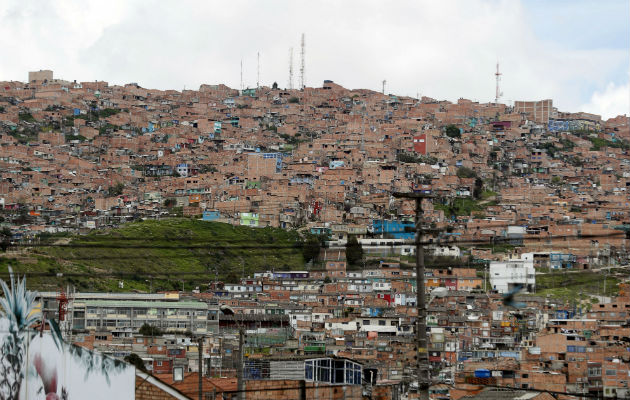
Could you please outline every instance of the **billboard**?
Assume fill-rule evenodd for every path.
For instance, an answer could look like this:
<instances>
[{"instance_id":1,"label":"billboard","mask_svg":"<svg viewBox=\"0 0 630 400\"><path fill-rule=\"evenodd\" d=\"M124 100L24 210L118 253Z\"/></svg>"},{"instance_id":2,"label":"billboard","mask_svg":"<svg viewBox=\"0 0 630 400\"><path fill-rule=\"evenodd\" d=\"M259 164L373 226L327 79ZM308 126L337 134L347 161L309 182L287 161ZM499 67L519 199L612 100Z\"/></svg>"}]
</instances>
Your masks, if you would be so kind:
<instances>
[{"instance_id":1,"label":"billboard","mask_svg":"<svg viewBox=\"0 0 630 400\"><path fill-rule=\"evenodd\" d=\"M47 321L52 330L48 331L40 330L42 319L35 300L36 293L26 290L25 280L14 280L12 274L10 286L0 279L0 285L4 292L4 298L0 298L0 400L43 399L41 400L104 399L135 399L135 368L121 361L75 345L64 342L57 324L53 321Z\"/></svg>"}]
</instances>

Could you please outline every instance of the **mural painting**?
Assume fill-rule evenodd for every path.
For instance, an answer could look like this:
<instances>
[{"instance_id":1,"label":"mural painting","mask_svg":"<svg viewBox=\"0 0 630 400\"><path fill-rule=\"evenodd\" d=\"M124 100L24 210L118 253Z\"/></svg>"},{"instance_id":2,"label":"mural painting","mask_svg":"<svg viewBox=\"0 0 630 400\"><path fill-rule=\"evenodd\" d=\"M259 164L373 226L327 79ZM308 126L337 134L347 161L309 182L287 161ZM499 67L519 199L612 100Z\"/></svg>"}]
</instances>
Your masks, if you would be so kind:
<instances>
[{"instance_id":1,"label":"mural painting","mask_svg":"<svg viewBox=\"0 0 630 400\"><path fill-rule=\"evenodd\" d=\"M133 399L135 395L134 385L135 375L135 368L123 362L63 341L61 332L56 322L52 320L43 321L36 301L37 293L26 289L26 279L15 279L10 269L10 285L0 280L4 297L0 299L0 400L36 400L109 399L114 398L118 400ZM51 330L42 330L42 326L49 326Z\"/></svg>"}]
</instances>

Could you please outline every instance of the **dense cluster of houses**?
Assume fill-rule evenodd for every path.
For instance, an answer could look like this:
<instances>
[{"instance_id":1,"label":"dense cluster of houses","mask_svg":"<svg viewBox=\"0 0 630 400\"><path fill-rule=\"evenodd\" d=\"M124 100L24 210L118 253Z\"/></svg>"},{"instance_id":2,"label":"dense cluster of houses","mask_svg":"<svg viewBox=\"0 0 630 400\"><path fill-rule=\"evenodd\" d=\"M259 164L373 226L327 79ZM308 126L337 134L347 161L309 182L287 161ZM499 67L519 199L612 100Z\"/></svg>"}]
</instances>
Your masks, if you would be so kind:
<instances>
[{"instance_id":1,"label":"dense cluster of houses","mask_svg":"<svg viewBox=\"0 0 630 400\"><path fill-rule=\"evenodd\" d=\"M412 398L418 395L415 374L416 273L390 260L413 255L414 203L391 195L395 192L418 192L436 196L424 204L424 219L440 234L428 235L427 255L437 258L489 262L487 271L462 266L427 269L429 360L432 371L431 397L457 399L466 396L508 396L487 391L494 386L616 397L628 395L629 366L628 287L607 303L565 303L536 295L536 269L581 269L626 263L630 222L630 125L627 115L603 121L598 115L557 111L551 100L517 101L512 105L399 97L366 90L348 90L328 80L320 88L280 89L276 85L238 91L222 85L203 85L197 90L151 90L132 84L110 86L107 82L79 82L54 79L52 71L30 72L28 82L0 82L0 203L4 240L29 241L43 233L82 232L135 220L175 215L239 225L296 229L327 237L329 246L340 248L355 236L373 262L360 270L348 269L343 255L323 250L321 269L261 272L235 283L214 282L205 293L41 293L41 308L59 321L69 341L122 358L136 354L150 374L187 396L197 399L199 370L205 395L234 397L237 371L242 366L246 389L261 397L284 384L286 392L272 391L267 398L297 398L297 385L305 382L312 398ZM503 295L521 288L516 303L505 304ZM245 331L244 352L239 355L239 331ZM437 287L447 289L446 295L434 295ZM234 310L233 316L222 312L222 306Z\"/></svg>"},{"instance_id":2,"label":"dense cluster of houses","mask_svg":"<svg viewBox=\"0 0 630 400\"><path fill-rule=\"evenodd\" d=\"M288 393L275 393L271 398L292 398L289 392L303 381L320 391L345 388L347 398L385 399L417 396L415 383L416 353L415 319L417 315L414 274L393 263L382 263L378 267L356 272L346 271L345 262L330 260L324 272L292 271L259 273L236 284L217 284L211 291L200 293L102 293L40 293L41 306L49 318L58 318L67 338L79 345L121 358L137 354L149 373L195 399L198 393L198 370L202 368L204 392L231 398L235 395L239 356L239 328L243 329L243 373L245 388L286 387ZM518 305L506 304L502 293L482 290L483 282L474 269L427 269L425 280L428 299L427 331L429 339L428 355L432 373L431 398L439 399L481 396L495 386L543 391L596 395L608 398L624 397L629 394L630 292L627 284L621 284L619 295L606 303L567 303L536 295L517 295ZM233 315L220 311L225 307L235 310ZM448 290L435 295L438 286Z\"/></svg>"},{"instance_id":3,"label":"dense cluster of houses","mask_svg":"<svg viewBox=\"0 0 630 400\"><path fill-rule=\"evenodd\" d=\"M30 72L28 82L0 82L0 202L5 226L10 228L15 239L29 238L43 232L82 231L115 225L131 220L169 215L181 215L256 227L309 228L312 232L329 234L333 239L386 237L402 239L414 211L412 202L391 197L392 192L418 191L435 194L436 200L424 207L426 218L439 226L450 226L449 238L538 240L538 250L547 249L552 236L562 236L562 248L579 268L625 251L627 243L616 227L628 222L630 175L628 116L602 120L597 114L558 112L551 100L517 101L511 106L460 99L458 103L387 95L367 90L348 90L328 80L319 88L283 90L276 85L238 91L222 85L203 85L197 90L151 90L132 84L110 86L107 82L80 82L55 79L51 70Z\"/></svg>"}]
</instances>

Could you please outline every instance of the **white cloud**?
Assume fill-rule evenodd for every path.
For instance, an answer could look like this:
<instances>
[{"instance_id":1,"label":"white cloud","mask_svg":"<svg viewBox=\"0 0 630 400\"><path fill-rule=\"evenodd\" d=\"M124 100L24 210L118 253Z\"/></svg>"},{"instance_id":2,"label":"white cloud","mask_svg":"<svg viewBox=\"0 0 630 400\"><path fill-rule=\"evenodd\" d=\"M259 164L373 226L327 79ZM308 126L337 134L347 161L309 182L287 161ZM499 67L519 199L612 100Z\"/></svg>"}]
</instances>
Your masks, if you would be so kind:
<instances>
[{"instance_id":1,"label":"white cloud","mask_svg":"<svg viewBox=\"0 0 630 400\"><path fill-rule=\"evenodd\" d=\"M625 85L617 85L611 82L606 87L603 91L598 91L594 92L589 102L581 107L582 109L589 112L600 115L606 119L618 116L619 115L630 115L630 83L625 83Z\"/></svg>"},{"instance_id":2,"label":"white cloud","mask_svg":"<svg viewBox=\"0 0 630 400\"><path fill-rule=\"evenodd\" d=\"M594 88L604 88L608 82L617 80L616 71L627 69L628 52L607 49L572 50L535 37L523 6L517 0L414 0L391 2L364 0L332 1L281 0L271 1L201 1L185 0L176 2L115 0L104 2L40 2L33 0L13 0L8 7L0 8L0 48L13 55L9 62L0 63L0 79L25 79L28 70L51 67L59 78L83 80L103 79L118 84L137 81L141 86L164 89L196 88L202 83L224 83L235 88L240 86L240 59L244 64L244 84L249 87L256 85L256 52L261 53L261 82L268 85L275 81L283 88L288 81L288 47L294 47L296 85L299 80L299 42L302 31L306 34L306 81L308 86L321 86L323 79L331 79L346 87L380 89L382 80L387 79L387 92L403 95L425 95L441 99L456 100L459 96L488 102L494 98L494 70L497 59L501 62L503 101L550 98L562 110L572 111L588 101Z\"/></svg>"}]
</instances>

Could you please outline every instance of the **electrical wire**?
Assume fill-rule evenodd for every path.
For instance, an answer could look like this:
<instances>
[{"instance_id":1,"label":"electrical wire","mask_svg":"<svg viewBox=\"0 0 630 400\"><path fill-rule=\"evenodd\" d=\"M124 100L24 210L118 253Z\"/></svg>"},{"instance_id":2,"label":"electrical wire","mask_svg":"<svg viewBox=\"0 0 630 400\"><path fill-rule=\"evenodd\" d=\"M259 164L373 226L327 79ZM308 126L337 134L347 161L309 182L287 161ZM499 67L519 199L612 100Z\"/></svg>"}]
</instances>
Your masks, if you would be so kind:
<instances>
[{"instance_id":1,"label":"electrical wire","mask_svg":"<svg viewBox=\"0 0 630 400\"><path fill-rule=\"evenodd\" d=\"M185 244L175 245L131 245L99 243L71 243L67 244L57 243L43 243L12 243L8 247L40 247L63 248L88 248L143 249L151 248L160 249L197 249L210 250L217 249L221 250L238 249L300 249L308 244L304 242L298 242L288 245L264 245L260 244L242 245ZM516 241L521 241L525 242L532 241L548 241L562 239L593 239L617 237L620 239L625 239L625 233L621 231L616 231L610 233L588 234L556 235L544 235L540 237L526 237L512 238L498 237L479 239L450 239L455 237L451 236L449 239L443 238L436 238L429 240L424 240L419 243L425 246L440 244L446 245L451 244L468 245L483 244L487 245L498 244L512 244ZM381 239L375 238L372 240L379 240L387 244L373 243L365 243L360 245L363 247L389 247L412 246L417 243L413 240L409 240L403 243L391 241L395 239ZM172 239L168 241L173 241L188 242L185 239ZM335 247L320 246L320 247L334 249Z\"/></svg>"},{"instance_id":2,"label":"electrical wire","mask_svg":"<svg viewBox=\"0 0 630 400\"><path fill-rule=\"evenodd\" d=\"M148 278L185 276L192 277L200 276L211 277L216 273L213 270L203 271L179 271L167 272L163 271L149 272L127 272L123 271L101 272L85 273L87 272L70 272L58 271L38 272L20 271L13 268L13 274L28 277L55 277L59 278L78 277L103 277L122 278L126 277L131 278ZM455 269L460 268L473 268L475 267L467 264L425 264L426 268L438 269L451 268ZM404 281L415 280L415 276L411 276L405 277L376 277L382 279ZM346 278L342 281L336 283L345 283L345 280L351 281L354 280L362 280L366 278ZM628 266L620 266L610 268L616 270L624 270ZM301 278L296 281L303 282L310 282L311 278ZM0 276L8 276L11 274L7 271L0 271ZM109 259L124 259L127 257L113 257ZM82 260L81 258L63 259L66 260ZM182 257L172 257L176 259ZM468 279L468 277L463 277L463 279Z\"/></svg>"}]
</instances>

